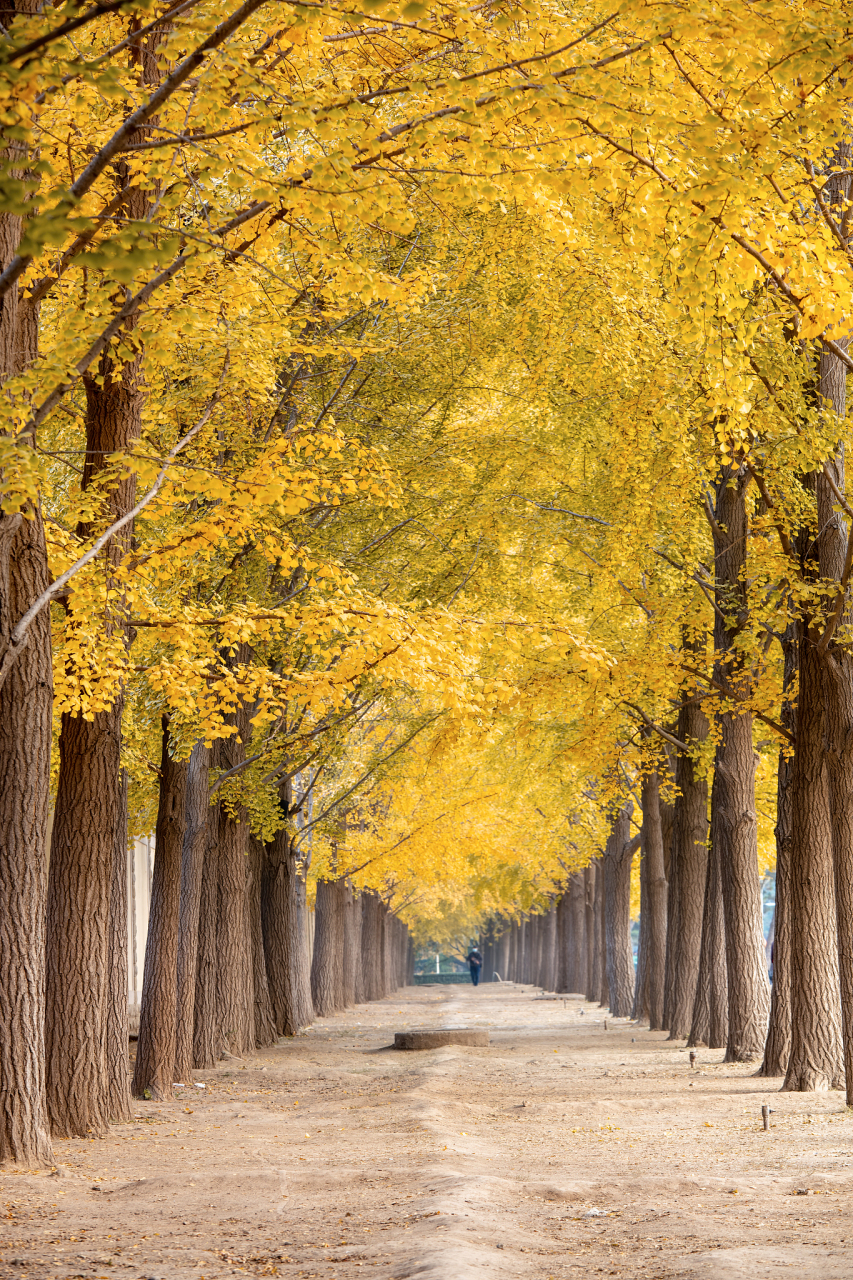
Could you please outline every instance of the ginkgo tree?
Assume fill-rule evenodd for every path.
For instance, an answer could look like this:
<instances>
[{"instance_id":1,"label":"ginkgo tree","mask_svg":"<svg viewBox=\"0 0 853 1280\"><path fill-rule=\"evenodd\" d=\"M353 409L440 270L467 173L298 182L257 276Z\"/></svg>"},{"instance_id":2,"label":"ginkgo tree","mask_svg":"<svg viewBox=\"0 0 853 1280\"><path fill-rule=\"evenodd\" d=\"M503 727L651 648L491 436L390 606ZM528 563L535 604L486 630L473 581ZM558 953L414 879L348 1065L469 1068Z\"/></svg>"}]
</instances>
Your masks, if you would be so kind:
<instances>
[{"instance_id":1,"label":"ginkgo tree","mask_svg":"<svg viewBox=\"0 0 853 1280\"><path fill-rule=\"evenodd\" d=\"M676 750L675 862L703 847L703 788L711 751L716 761L710 865L718 858L728 948L728 1051L735 1058L759 1052L767 1008L757 916L757 823L735 833L733 813L754 810L755 722L791 745L791 942L799 976L791 991L793 1088L835 1080L841 1044L808 1021L816 992L831 990L836 904L844 954L851 923L844 745L850 676L845 631L849 571L841 442L849 310L849 25L839 4L781 6L776 0L745 9L626 3L612 14L549 5L375 6L369 17L325 5L195 2L42 10L20 0L4 30L2 208L2 827L8 832L0 878L8 925L0 953L5 1008L15 1008L27 1033L4 1053L2 1154L38 1162L49 1156L42 1099L41 925L50 747L53 606L62 728L50 924L55 938L94 885L93 950L117 977L110 889L123 804L118 748L125 704L139 783L166 709L177 759L212 741L228 756L214 767L251 777L242 757L251 731L262 738L300 707L319 722L364 695L409 708L411 698L467 756L496 749L492 722L509 726L538 760L550 803L577 784L612 821L607 861L625 824L627 781L635 786L648 763L647 731ZM51 1114L58 1131L103 1126L112 1073L99 1059L107 979L93 1006L53 951L48 970L53 1022L68 992L85 1068L70 1098L61 1044L49 1040ZM91 753L104 763L111 806L97 858L83 856L82 817L70 802L75 768ZM780 652L773 646L789 625L801 650L797 726L785 723ZM232 842L242 820L225 792L215 804L221 837ZM807 964L805 924L813 908L822 919L820 959ZM373 798L377 851L398 802ZM842 965L848 1074L853 978ZM814 752L823 730L839 748L823 773ZM426 338L436 357L432 380L413 357ZM553 887L556 864L547 859L530 881ZM395 371L405 370L405 394L387 394ZM416 815L415 797L398 790L400 812Z\"/></svg>"}]
</instances>

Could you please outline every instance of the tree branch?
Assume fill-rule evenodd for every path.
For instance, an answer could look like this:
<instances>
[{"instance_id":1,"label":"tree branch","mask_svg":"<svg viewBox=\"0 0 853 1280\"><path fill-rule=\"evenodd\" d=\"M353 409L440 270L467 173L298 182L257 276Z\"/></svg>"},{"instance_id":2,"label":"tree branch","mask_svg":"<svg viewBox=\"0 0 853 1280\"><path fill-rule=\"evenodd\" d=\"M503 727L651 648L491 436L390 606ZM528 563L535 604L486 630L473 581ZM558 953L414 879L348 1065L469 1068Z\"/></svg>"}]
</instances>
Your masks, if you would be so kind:
<instances>
[{"instance_id":1,"label":"tree branch","mask_svg":"<svg viewBox=\"0 0 853 1280\"><path fill-rule=\"evenodd\" d=\"M135 1L133 0L107 0L91 7L75 18L69 19L52 30L22 46L0 54L0 61L9 64L36 52L73 31L100 17L114 12Z\"/></svg>"},{"instance_id":2,"label":"tree branch","mask_svg":"<svg viewBox=\"0 0 853 1280\"><path fill-rule=\"evenodd\" d=\"M92 547L52 583L32 604L13 629L0 666L0 688L4 682L12 665L27 643L28 630L39 613L58 595L75 575L100 553L103 547L123 528L131 522L152 501L159 491L173 460L207 423L220 397L222 384L227 366L227 360L218 388L209 401L199 421L170 450L150 490L131 510L107 529L95 542Z\"/></svg>"},{"instance_id":3,"label":"tree branch","mask_svg":"<svg viewBox=\"0 0 853 1280\"><path fill-rule=\"evenodd\" d=\"M420 726L407 738L386 756L368 769L352 786L339 796L316 818L302 828L300 832L298 843L306 832L315 826L352 794L379 768L386 763L407 746L415 737L444 713L442 712L431 717Z\"/></svg>"},{"instance_id":4,"label":"tree branch","mask_svg":"<svg viewBox=\"0 0 853 1280\"><path fill-rule=\"evenodd\" d=\"M689 750L688 745L675 737L656 723L651 720L642 709L635 704L625 701L624 705L628 706L639 715L646 727L655 732L662 738L678 749L685 752Z\"/></svg>"},{"instance_id":5,"label":"tree branch","mask_svg":"<svg viewBox=\"0 0 853 1280\"><path fill-rule=\"evenodd\" d=\"M244 0L243 4L213 31L162 83L143 105L126 117L121 126L91 160L56 208L45 217L55 217L65 205L78 203L135 131L151 118L203 62L208 53L215 49L227 39L257 10L270 0ZM17 254L0 275L0 299L8 292L33 260L34 254Z\"/></svg>"}]
</instances>

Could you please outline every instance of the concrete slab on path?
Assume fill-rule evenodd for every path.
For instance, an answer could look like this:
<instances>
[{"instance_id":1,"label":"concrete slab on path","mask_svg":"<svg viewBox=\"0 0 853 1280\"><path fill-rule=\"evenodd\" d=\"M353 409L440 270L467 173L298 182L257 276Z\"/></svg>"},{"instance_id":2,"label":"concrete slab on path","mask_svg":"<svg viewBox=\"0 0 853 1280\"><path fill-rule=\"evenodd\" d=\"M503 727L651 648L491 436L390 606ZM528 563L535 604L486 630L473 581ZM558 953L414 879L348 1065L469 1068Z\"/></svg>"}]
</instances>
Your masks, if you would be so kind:
<instances>
[{"instance_id":1,"label":"concrete slab on path","mask_svg":"<svg viewBox=\"0 0 853 1280\"><path fill-rule=\"evenodd\" d=\"M459 1045L477 1047L488 1047L490 1040L488 1030L465 1028L444 1028L442 1029L425 1029L411 1030L395 1033L394 1042L394 1049L414 1051L433 1049L453 1045Z\"/></svg>"}]
</instances>

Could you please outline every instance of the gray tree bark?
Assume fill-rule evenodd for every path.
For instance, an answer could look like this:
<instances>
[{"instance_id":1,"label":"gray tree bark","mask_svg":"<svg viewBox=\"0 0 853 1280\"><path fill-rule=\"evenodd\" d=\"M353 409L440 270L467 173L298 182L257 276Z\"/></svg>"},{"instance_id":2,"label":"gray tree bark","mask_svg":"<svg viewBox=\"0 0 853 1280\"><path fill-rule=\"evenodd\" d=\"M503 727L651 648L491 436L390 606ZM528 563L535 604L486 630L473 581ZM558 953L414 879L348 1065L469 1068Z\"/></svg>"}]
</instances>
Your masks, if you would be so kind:
<instances>
[{"instance_id":1,"label":"gray tree bark","mask_svg":"<svg viewBox=\"0 0 853 1280\"><path fill-rule=\"evenodd\" d=\"M776 896L772 952L773 980L771 990L771 1011L763 1062L758 1075L769 1077L785 1076L787 1070L791 1046L791 904L792 797L793 763L789 754L780 749L777 778L777 814L775 828L776 852ZM784 659L783 689L790 694L797 671L798 649L795 624L787 628L783 643ZM796 740L796 707L791 701L783 702L781 723Z\"/></svg>"},{"instance_id":2,"label":"gray tree bark","mask_svg":"<svg viewBox=\"0 0 853 1280\"><path fill-rule=\"evenodd\" d=\"M762 1056L769 1017L769 984L765 967L757 852L757 820L754 783L755 759L752 737L752 714L738 711L737 701L750 695L751 675L737 647L738 636L749 620L746 590L748 527L745 496L751 473L745 468L725 468L717 487L714 530L716 615L715 622L715 679L728 701L717 717L720 739L716 756L715 798L718 809L717 835L719 844L726 940L729 1019L726 1061L746 1061Z\"/></svg>"},{"instance_id":3,"label":"gray tree bark","mask_svg":"<svg viewBox=\"0 0 853 1280\"><path fill-rule=\"evenodd\" d=\"M361 973L361 939L362 911L359 893L347 882L344 889L345 900L344 905L343 997L345 1006L352 1006L362 1001L363 983Z\"/></svg>"},{"instance_id":4,"label":"gray tree bark","mask_svg":"<svg viewBox=\"0 0 853 1280\"><path fill-rule=\"evenodd\" d=\"M556 910L556 930L557 934L556 943L557 952L556 961L556 981L555 990L559 993L569 993L569 950L570 940L569 897L568 892L566 888L558 899Z\"/></svg>"},{"instance_id":5,"label":"gray tree bark","mask_svg":"<svg viewBox=\"0 0 853 1280\"><path fill-rule=\"evenodd\" d=\"M657 771L644 774L642 785L644 856L646 867L649 921L647 939L648 952L646 961L648 990L648 1013L650 1030L663 1030L667 918L667 885L664 868L663 834L661 825L659 779Z\"/></svg>"},{"instance_id":6,"label":"gray tree bark","mask_svg":"<svg viewBox=\"0 0 853 1280\"><path fill-rule=\"evenodd\" d=\"M252 944L249 928L248 887L248 850L249 833L247 815L241 805L234 813L224 800L218 807L218 844L217 951L216 982L218 1027L232 1055L243 1058L255 1045L254 1008L255 1002ZM227 771L245 760L245 741L248 731L245 714L240 712L238 735L221 740L222 766Z\"/></svg>"},{"instance_id":7,"label":"gray tree bark","mask_svg":"<svg viewBox=\"0 0 853 1280\"><path fill-rule=\"evenodd\" d=\"M641 835L640 890L641 901L634 997L631 1018L635 1021L648 1020L648 980L649 918L648 862L645 850L645 831L643 827Z\"/></svg>"},{"instance_id":8,"label":"gray tree bark","mask_svg":"<svg viewBox=\"0 0 853 1280\"><path fill-rule=\"evenodd\" d=\"M569 936L570 940L569 963L569 991L584 994L587 987L588 976L586 971L587 961L586 928L586 888L583 872L576 872L571 875L569 882Z\"/></svg>"},{"instance_id":9,"label":"gray tree bark","mask_svg":"<svg viewBox=\"0 0 853 1280\"><path fill-rule=\"evenodd\" d=\"M585 869L584 873L585 889L585 918L587 949L587 986L584 994L588 1001L593 1001L597 998L594 989L597 983L596 956L596 884L598 872L598 865L597 860L593 860Z\"/></svg>"},{"instance_id":10,"label":"gray tree bark","mask_svg":"<svg viewBox=\"0 0 853 1280\"><path fill-rule=\"evenodd\" d=\"M294 1036L313 1021L314 1011L311 995L310 968L306 927L306 886L299 867L296 850L286 828L282 827L266 846L267 860L263 884L262 915L266 964L276 1028L279 1035ZM287 814L292 802L291 781L285 778L280 788L280 803L283 813Z\"/></svg>"},{"instance_id":11,"label":"gray tree bark","mask_svg":"<svg viewBox=\"0 0 853 1280\"><path fill-rule=\"evenodd\" d=\"M632 861L637 842L630 839L630 817L632 805L624 804L614 816L602 860L604 876L605 930L606 963L610 1010L615 1017L629 1017L633 1004L635 978L631 940L630 902L630 883Z\"/></svg>"},{"instance_id":12,"label":"gray tree bark","mask_svg":"<svg viewBox=\"0 0 853 1280\"><path fill-rule=\"evenodd\" d=\"M132 1121L131 1078L129 1059L128 968L128 778L126 769L120 772L119 821L116 831L111 873L108 951L110 970L107 983L107 1003L105 1048L108 1115L112 1123L128 1123Z\"/></svg>"},{"instance_id":13,"label":"gray tree bark","mask_svg":"<svg viewBox=\"0 0 853 1280\"><path fill-rule=\"evenodd\" d=\"M791 772L792 836L790 864L791 990L791 1045L783 1089L797 1091L833 1088L844 1076L845 1055L839 963L840 923L845 913L835 899L847 889L837 871L844 863L845 830L849 801L845 794L845 759L849 750L845 737L848 668L845 654L828 652L823 639L826 623L825 611L817 607L797 620L799 683L795 747ZM801 575L807 581L842 581L847 542L842 519L834 510L835 497L824 477L812 472L803 483L816 497L816 526L796 539ZM843 413L845 399L844 374L833 377L837 358L825 351L820 360L817 392L827 407ZM837 488L844 490L843 459L829 464Z\"/></svg>"},{"instance_id":14,"label":"gray tree bark","mask_svg":"<svg viewBox=\"0 0 853 1280\"><path fill-rule=\"evenodd\" d=\"M175 1082L190 1083L192 1079L195 1002L201 893L208 828L208 816L210 749L201 740L194 745L188 764L185 803L185 824L181 852L176 977Z\"/></svg>"},{"instance_id":15,"label":"gray tree bark","mask_svg":"<svg viewBox=\"0 0 853 1280\"><path fill-rule=\"evenodd\" d=\"M543 949L543 964L541 976L541 983L545 991L556 991L557 945L557 912L556 905L552 905L545 917ZM484 979L490 980L491 972ZM493 952L493 943L490 947L490 953ZM493 970L493 963L489 966Z\"/></svg>"},{"instance_id":16,"label":"gray tree bark","mask_svg":"<svg viewBox=\"0 0 853 1280\"><path fill-rule=\"evenodd\" d=\"M162 737L158 811L155 832L155 858L152 881L137 1050L132 1087L134 1096L163 1100L172 1098L176 1053L177 967L181 866L185 826L185 809L188 763L178 763L171 756L168 717L162 717Z\"/></svg>"},{"instance_id":17,"label":"gray tree bark","mask_svg":"<svg viewBox=\"0 0 853 1280\"><path fill-rule=\"evenodd\" d=\"M368 891L361 894L363 916L362 921L362 966L364 977L365 1001L373 1001L383 998L381 953L382 943L381 901L375 893Z\"/></svg>"},{"instance_id":18,"label":"gray tree bark","mask_svg":"<svg viewBox=\"0 0 853 1280\"><path fill-rule=\"evenodd\" d=\"M672 1040L687 1038L691 1028L699 975L708 855L708 785L689 753L679 751L676 760L676 795L672 834L669 897L674 912L668 921L667 970L668 997L665 1019ZM707 739L709 727L701 702L690 698L686 690L684 701L679 711L677 737L688 746L699 745Z\"/></svg>"},{"instance_id":19,"label":"gray tree bark","mask_svg":"<svg viewBox=\"0 0 853 1280\"><path fill-rule=\"evenodd\" d=\"M44 609L30 629L26 646L16 654L11 648L11 635L18 622L50 582L41 510L31 507L24 513L0 509L0 671L12 664L0 688L0 924L0 1160L37 1168L52 1162L45 1087L45 893L50 782L52 683L50 612ZM5 296L0 317L0 386L24 370L38 355L38 314L16 283ZM17 255L24 223L17 214L0 215L0 270ZM31 159L19 144L3 139L6 159L20 162L9 175L18 179L26 175ZM31 14L41 10L35 0L6 0L7 29L16 14Z\"/></svg>"},{"instance_id":20,"label":"gray tree bark","mask_svg":"<svg viewBox=\"0 0 853 1280\"><path fill-rule=\"evenodd\" d=\"M711 838L708 855L699 972L692 1022L688 1043L691 1047L705 1045L711 1048L725 1048L728 1040L728 986L720 843L716 835L719 808L715 801L717 781L715 776L712 792Z\"/></svg>"},{"instance_id":21,"label":"gray tree bark","mask_svg":"<svg viewBox=\"0 0 853 1280\"><path fill-rule=\"evenodd\" d=\"M591 1000L596 1001L603 1007L608 1007L609 996L605 916L605 882L603 858L595 859L596 867L594 916L594 973Z\"/></svg>"},{"instance_id":22,"label":"gray tree bark","mask_svg":"<svg viewBox=\"0 0 853 1280\"><path fill-rule=\"evenodd\" d=\"M262 1047L274 1044L278 1034L273 1009L268 976L262 924L262 907L263 883L266 867L266 850L263 842L250 834L247 888L247 904L248 914L247 929L251 944L254 1000L254 1033L256 1047Z\"/></svg>"},{"instance_id":23,"label":"gray tree bark","mask_svg":"<svg viewBox=\"0 0 853 1280\"><path fill-rule=\"evenodd\" d=\"M219 839L221 803L217 800L208 810L200 891L194 1005L193 1066L198 1069L209 1069L216 1066L225 1047L225 1039L219 1024L217 1011L218 945ZM211 764L213 768L221 768L221 739L212 747Z\"/></svg>"}]
</instances>

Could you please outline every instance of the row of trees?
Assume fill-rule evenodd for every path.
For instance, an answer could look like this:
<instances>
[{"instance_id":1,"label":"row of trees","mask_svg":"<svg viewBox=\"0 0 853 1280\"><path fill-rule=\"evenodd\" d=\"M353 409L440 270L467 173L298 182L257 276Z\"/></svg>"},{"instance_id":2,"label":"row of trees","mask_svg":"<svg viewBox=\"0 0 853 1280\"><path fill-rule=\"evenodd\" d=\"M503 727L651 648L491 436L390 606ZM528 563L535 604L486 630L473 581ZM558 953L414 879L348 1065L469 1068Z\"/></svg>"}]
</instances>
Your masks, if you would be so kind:
<instances>
[{"instance_id":1,"label":"row of trees","mask_svg":"<svg viewBox=\"0 0 853 1280\"><path fill-rule=\"evenodd\" d=\"M402 927L389 922L381 944L372 903L437 941L562 899L554 923L579 939L582 874L587 966L616 1011L645 1008L653 1024L722 1044L736 1060L763 1053L792 1089L853 1079L850 772L852 514L845 488L847 338L853 298L850 246L850 28L844 4L827 0L821 22L791 4L626 4L608 17L589 4L372 5L370 20L330 3L282 8L270 0L40 4L11 0L2 9L3 176L0 223L0 1158L49 1160L49 1133L99 1130L123 1111L124 857L128 834L157 828L156 878L137 1087L168 1089L173 1052L182 1072L309 1018L309 981L298 915L316 892L319 942L311 1000L321 1011L349 998L357 926L373 941L363 979L373 991L402 973ZM758 876L777 855L776 981L769 1005L759 914ZM640 973L636 985L625 941L629 871L642 812Z\"/></svg>"},{"instance_id":2,"label":"row of trees","mask_svg":"<svg viewBox=\"0 0 853 1280\"><path fill-rule=\"evenodd\" d=\"M225 1054L237 1058L306 1028L316 1016L327 1016L354 1004L380 999L405 984L413 963L413 944L407 927L375 892L357 893L345 879L317 881L313 944L309 950L305 859L300 859L293 836L282 826L267 843L252 835L245 811L232 812L221 802L209 803L209 749L199 743L184 764L171 755L168 723L164 718L159 809L137 1049L132 1084L134 1095L160 1099L172 1097L172 1083L190 1081L193 1070L213 1067ZM79 1133L84 1122L89 1133L128 1113L126 1049L117 1042L115 1059L106 1062L105 1109L97 1115L90 1104L98 1097L93 1087L70 1098L65 1111L50 1110L55 1132ZM127 1037L127 1006L117 982L112 1006L122 1023L113 1035ZM72 1109L78 1097L89 1102L89 1112ZM293 802L289 783L282 795L283 806Z\"/></svg>"},{"instance_id":3,"label":"row of trees","mask_svg":"<svg viewBox=\"0 0 853 1280\"><path fill-rule=\"evenodd\" d=\"M783 1090L844 1087L843 1011L839 960L830 914L821 933L801 937L799 956L794 949L795 896L804 889L790 874L792 761L786 751L779 752L776 899L771 935L772 991L768 979L768 947L764 937L756 851L738 868L724 865L717 784L712 791L708 821L708 788L684 750L670 753L681 777L671 771L662 798L660 774L647 769L641 780L642 809L636 822L633 798L615 807L603 850L582 870L569 875L563 892L540 909L509 923L492 917L483 936L484 977L535 984L547 990L580 993L619 1016L648 1021L651 1030L668 1030L671 1041L685 1039L688 1045L725 1049L725 1061L759 1061L762 1076L783 1078ZM635 968L632 940L632 866L639 851L639 946ZM798 1009L792 997L793 975L817 1004ZM832 882L823 888L834 911Z\"/></svg>"},{"instance_id":4,"label":"row of trees","mask_svg":"<svg viewBox=\"0 0 853 1280\"><path fill-rule=\"evenodd\" d=\"M666 822L650 833L649 811L645 809L640 834L630 835L630 808L626 806L616 818L603 855L569 877L567 889L545 913L528 914L506 927L499 919L491 920L483 939L484 977L533 984L557 993L579 993L619 1016L647 1022L651 1030L669 1030L671 1040L687 1039L688 1045L727 1049L727 1060L748 1060L756 1056L755 1050L737 1057L729 1048L727 971L723 901L713 868L699 883L699 892L677 902L675 852L669 844L664 858L663 830L670 836L674 806L662 806ZM777 995L761 1074L784 1077L790 1052L791 1028L784 1020L784 994ZM640 851L639 947L635 966L632 937L632 862ZM756 1015L760 1035L767 1025L767 1013ZM708 861L707 841L695 852Z\"/></svg>"}]
</instances>

